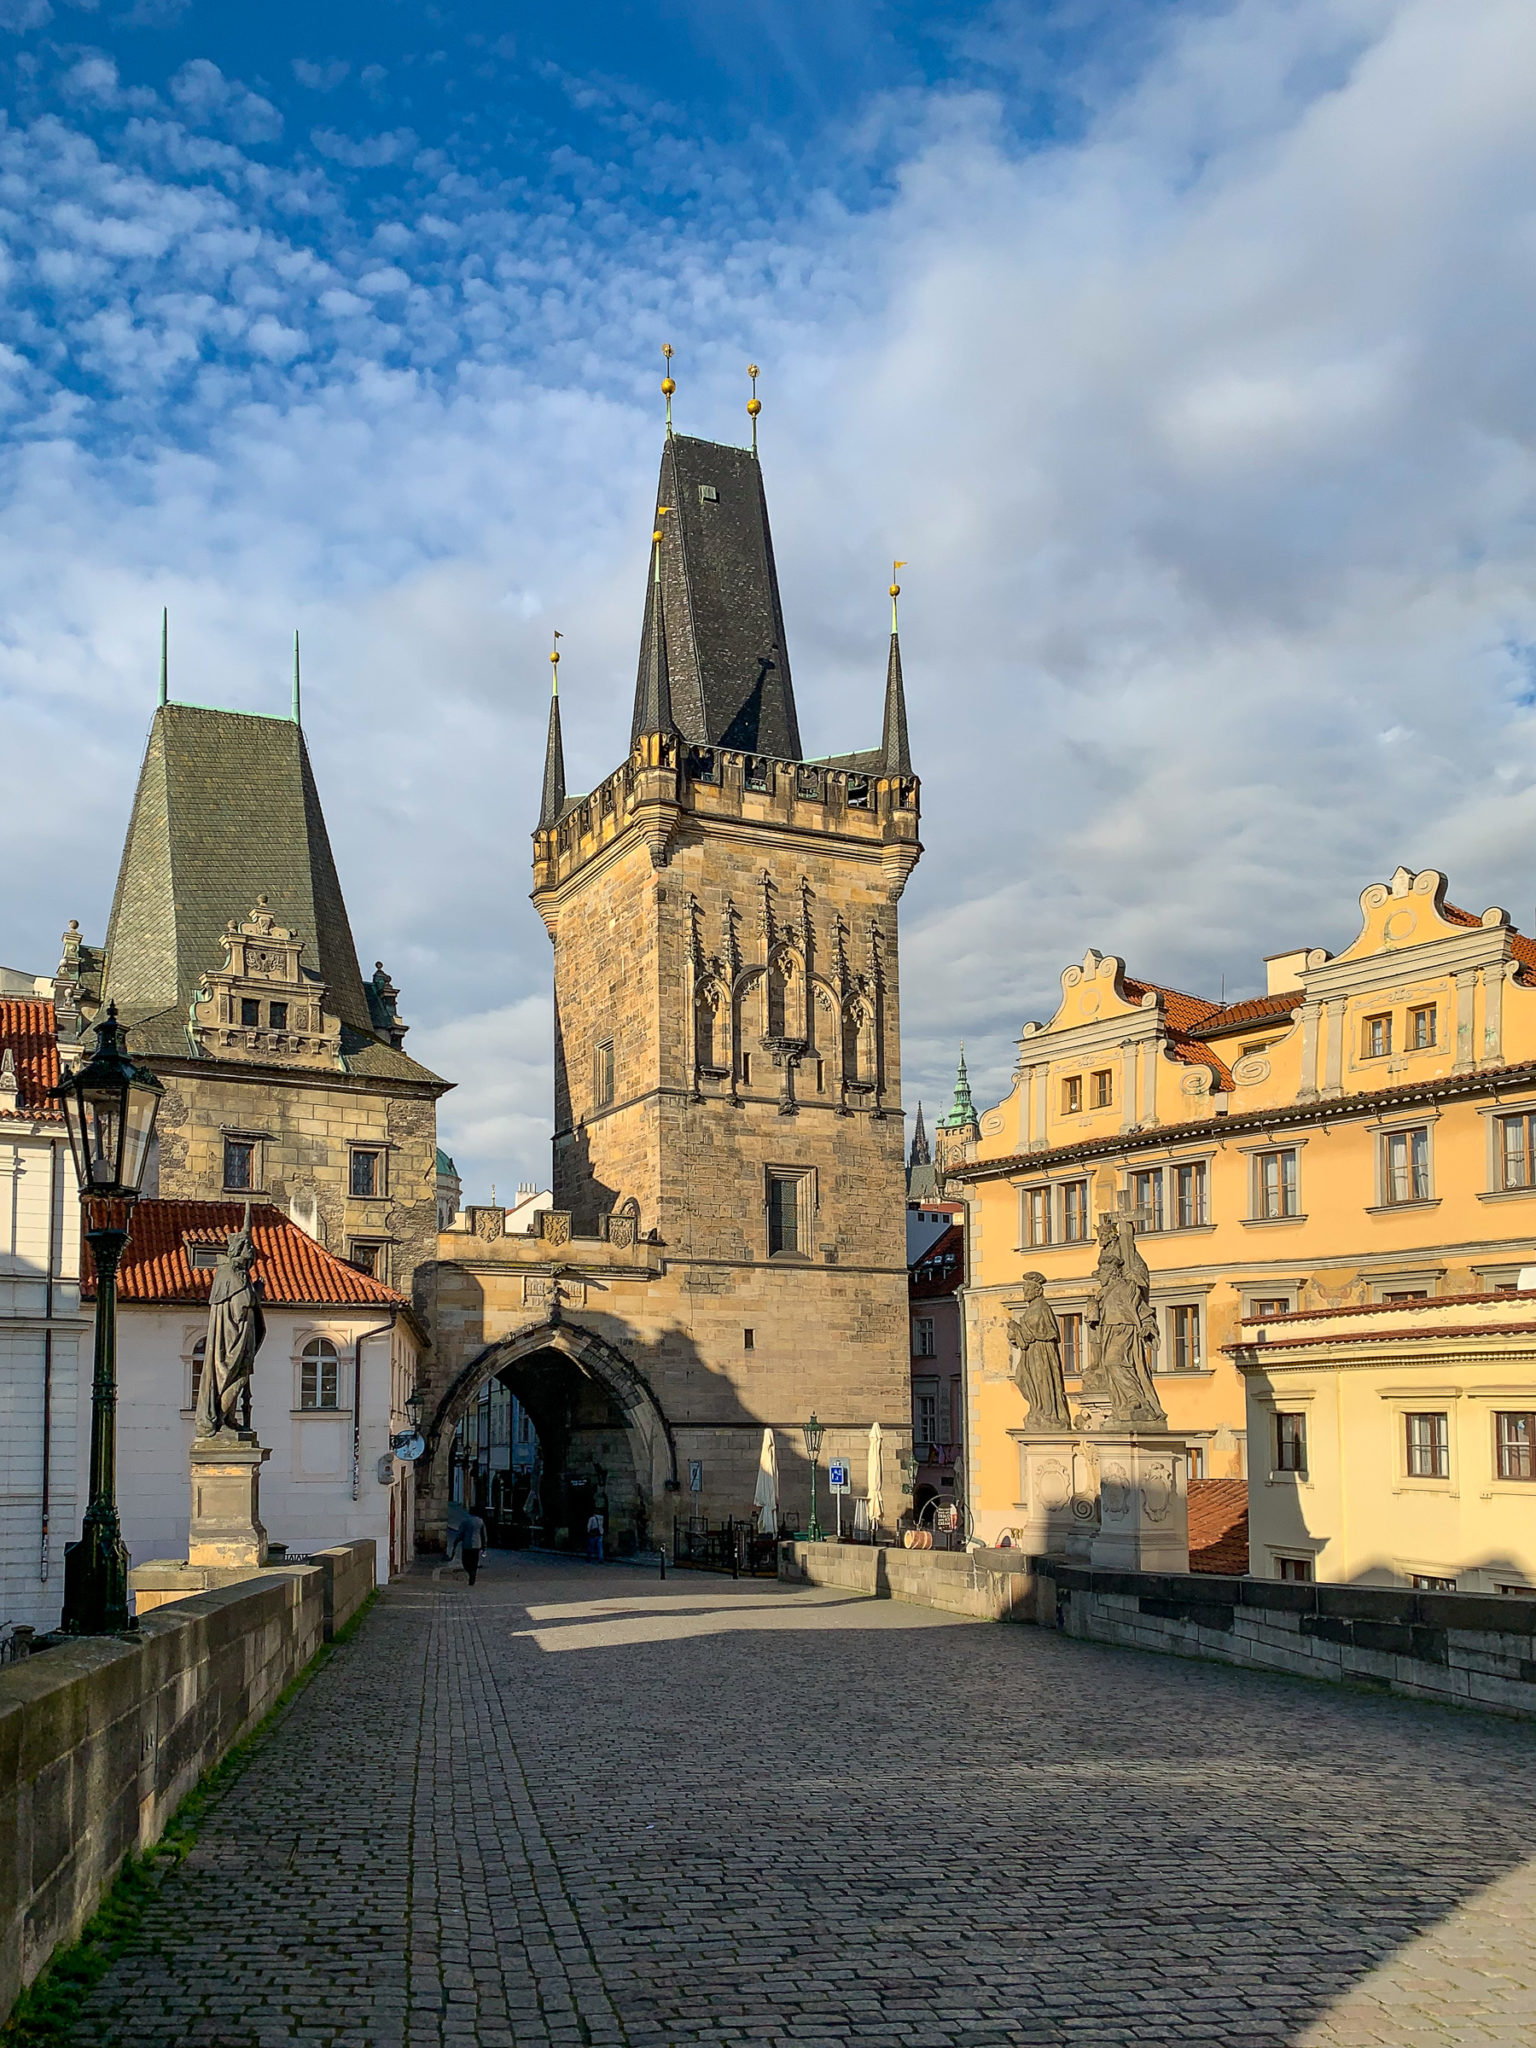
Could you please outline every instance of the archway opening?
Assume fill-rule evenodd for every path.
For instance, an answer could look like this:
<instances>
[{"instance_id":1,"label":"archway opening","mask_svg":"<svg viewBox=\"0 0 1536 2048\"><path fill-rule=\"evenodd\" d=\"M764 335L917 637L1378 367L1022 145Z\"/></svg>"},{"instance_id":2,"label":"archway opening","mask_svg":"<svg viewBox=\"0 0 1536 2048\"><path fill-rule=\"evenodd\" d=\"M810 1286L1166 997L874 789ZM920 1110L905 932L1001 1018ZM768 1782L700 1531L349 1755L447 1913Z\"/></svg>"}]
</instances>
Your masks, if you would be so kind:
<instances>
[{"instance_id":1,"label":"archway opening","mask_svg":"<svg viewBox=\"0 0 1536 2048\"><path fill-rule=\"evenodd\" d=\"M453 1504L471 1507L484 1518L492 1546L585 1550L590 1516L601 1515L608 1554L626 1555L651 1544L648 1494L637 1466L633 1409L627 1414L611 1387L567 1351L550 1344L498 1364L494 1355L485 1361L491 1370L469 1392L448 1441L448 1495Z\"/></svg>"}]
</instances>

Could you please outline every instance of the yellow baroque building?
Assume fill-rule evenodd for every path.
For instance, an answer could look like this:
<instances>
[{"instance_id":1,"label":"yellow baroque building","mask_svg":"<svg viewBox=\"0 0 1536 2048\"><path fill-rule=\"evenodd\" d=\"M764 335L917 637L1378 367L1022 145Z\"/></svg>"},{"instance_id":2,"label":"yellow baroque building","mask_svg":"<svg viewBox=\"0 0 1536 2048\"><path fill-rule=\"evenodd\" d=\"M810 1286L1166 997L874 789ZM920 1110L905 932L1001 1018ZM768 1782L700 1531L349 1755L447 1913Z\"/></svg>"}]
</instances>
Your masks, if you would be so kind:
<instances>
[{"instance_id":1,"label":"yellow baroque building","mask_svg":"<svg viewBox=\"0 0 1536 2048\"><path fill-rule=\"evenodd\" d=\"M1267 956L1267 994L1225 1005L1130 977L1121 959L1092 952L1062 973L1062 1003L1049 1023L1025 1025L1011 1093L980 1116L978 1135L948 1172L967 1195L967 1286L963 1292L968 1490L976 1536L995 1543L1022 1519L1019 1450L1027 1403L1009 1376L1006 1328L1024 1272L1040 1272L1061 1325L1069 1399L1078 1387L1099 1215L1133 1214L1158 1316L1157 1387L1172 1430L1188 1440L1192 1478L1248 1477L1255 1514L1281 1454L1268 1440L1273 1393L1253 1405L1266 1441L1251 1444L1243 1373L1263 1377L1254 1343L1332 1334L1317 1318L1345 1309L1512 1293L1536 1255L1536 948L1498 907L1473 915L1446 902L1443 874L1402 870L1362 893L1360 935L1338 956L1309 947ZM1513 1482L1484 1488L1460 1516L1457 1541L1468 1556L1536 1562L1530 1538L1502 1525L1531 1520L1536 1494ZM1364 1493L1398 1478L1394 1432L1372 1429L1330 1451L1328 1501L1343 1504L1351 1489L1339 1473L1357 1469ZM1288 1564L1260 1543L1251 1569L1278 1578L1315 1559L1317 1577L1350 1576L1327 1557L1328 1531L1301 1542L1292 1488ZM1536 1411L1536 1371L1513 1353L1496 1372L1509 1413ZM1350 1560L1379 1580L1398 1576L1357 1529ZM1403 1345L1404 1372L1441 1372L1444 1346Z\"/></svg>"}]
</instances>

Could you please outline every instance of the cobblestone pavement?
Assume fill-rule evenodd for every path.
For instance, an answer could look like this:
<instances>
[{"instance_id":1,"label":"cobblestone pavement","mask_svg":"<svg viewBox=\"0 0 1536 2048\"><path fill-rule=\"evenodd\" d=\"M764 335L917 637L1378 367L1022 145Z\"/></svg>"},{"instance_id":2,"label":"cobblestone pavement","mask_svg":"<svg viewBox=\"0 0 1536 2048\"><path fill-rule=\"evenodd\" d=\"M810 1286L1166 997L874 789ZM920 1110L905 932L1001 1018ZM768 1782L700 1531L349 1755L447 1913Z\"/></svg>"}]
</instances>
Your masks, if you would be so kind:
<instances>
[{"instance_id":1,"label":"cobblestone pavement","mask_svg":"<svg viewBox=\"0 0 1536 2048\"><path fill-rule=\"evenodd\" d=\"M325 1667L210 1811L191 1857L166 1879L139 1938L95 1993L73 2036L78 2043L233 2048L511 2048L551 2042L637 2048L886 2048L1125 2048L1125 2044L1486 2044L1536 2039L1535 1865L1530 1863L1536 1746L1530 1726L1066 1640L836 1593L495 1554L475 1587L424 1567L387 1591L357 1637Z\"/></svg>"}]
</instances>

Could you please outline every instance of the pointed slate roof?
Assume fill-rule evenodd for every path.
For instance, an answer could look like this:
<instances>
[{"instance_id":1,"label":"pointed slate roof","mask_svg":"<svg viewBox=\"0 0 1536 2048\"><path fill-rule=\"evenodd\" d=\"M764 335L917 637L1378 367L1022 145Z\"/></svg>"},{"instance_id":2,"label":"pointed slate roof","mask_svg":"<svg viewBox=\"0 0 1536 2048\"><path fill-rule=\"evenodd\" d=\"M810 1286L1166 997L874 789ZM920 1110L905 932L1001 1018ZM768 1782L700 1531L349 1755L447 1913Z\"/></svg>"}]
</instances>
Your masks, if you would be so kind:
<instances>
[{"instance_id":1,"label":"pointed slate roof","mask_svg":"<svg viewBox=\"0 0 1536 2048\"><path fill-rule=\"evenodd\" d=\"M910 776L912 771L898 632L891 633L881 747L881 772L888 776Z\"/></svg>"},{"instance_id":2,"label":"pointed slate roof","mask_svg":"<svg viewBox=\"0 0 1536 2048\"><path fill-rule=\"evenodd\" d=\"M670 716L684 738L699 745L723 745L794 761L802 755L765 495L759 465L750 450L669 434L662 455L657 504L669 507L662 546L659 613L649 575L631 739L659 727L645 723L662 710L652 694L659 661L667 680Z\"/></svg>"},{"instance_id":3,"label":"pointed slate roof","mask_svg":"<svg viewBox=\"0 0 1536 2048\"><path fill-rule=\"evenodd\" d=\"M673 715L664 599L658 604L658 595L662 587L654 565L652 581L648 588L632 739L646 732L670 733L677 729Z\"/></svg>"},{"instance_id":4,"label":"pointed slate roof","mask_svg":"<svg viewBox=\"0 0 1536 2048\"><path fill-rule=\"evenodd\" d=\"M276 920L304 935L303 965L327 984L327 1006L342 1022L346 1070L436 1082L428 1070L379 1039L365 991L303 731L290 720L170 703L156 709L126 838L107 935L101 1000L116 1000L136 1051L185 1053L185 1019L202 975L224 962L223 936L228 920L245 918L263 893Z\"/></svg>"},{"instance_id":5,"label":"pointed slate roof","mask_svg":"<svg viewBox=\"0 0 1536 2048\"><path fill-rule=\"evenodd\" d=\"M547 742L538 829L548 830L558 823L565 800L565 772L558 692L551 697Z\"/></svg>"},{"instance_id":6,"label":"pointed slate roof","mask_svg":"<svg viewBox=\"0 0 1536 2048\"><path fill-rule=\"evenodd\" d=\"M963 1129L978 1122L970 1088L962 1044L960 1052L952 1107L937 1127L944 1129Z\"/></svg>"}]
</instances>

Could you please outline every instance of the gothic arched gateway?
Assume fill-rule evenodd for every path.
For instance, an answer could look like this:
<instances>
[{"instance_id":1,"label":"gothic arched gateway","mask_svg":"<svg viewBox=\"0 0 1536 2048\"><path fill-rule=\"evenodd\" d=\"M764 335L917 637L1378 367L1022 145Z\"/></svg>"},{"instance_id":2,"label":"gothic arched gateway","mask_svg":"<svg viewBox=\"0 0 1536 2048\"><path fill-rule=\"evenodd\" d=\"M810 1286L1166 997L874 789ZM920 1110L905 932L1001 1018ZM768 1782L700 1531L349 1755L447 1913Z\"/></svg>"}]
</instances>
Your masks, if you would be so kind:
<instances>
[{"instance_id":1,"label":"gothic arched gateway","mask_svg":"<svg viewBox=\"0 0 1536 2048\"><path fill-rule=\"evenodd\" d=\"M578 1535L594 1503L603 1505L613 1543L643 1546L655 1540L653 1501L678 1489L677 1456L672 1427L645 1375L598 1333L561 1317L521 1330L479 1350L453 1377L425 1428L426 1449L417 1467L417 1525L429 1541L442 1539L451 1489L450 1459L455 1428L489 1379L498 1378L511 1388L532 1418L542 1447L542 1524L550 1533L564 1526Z\"/></svg>"}]
</instances>

